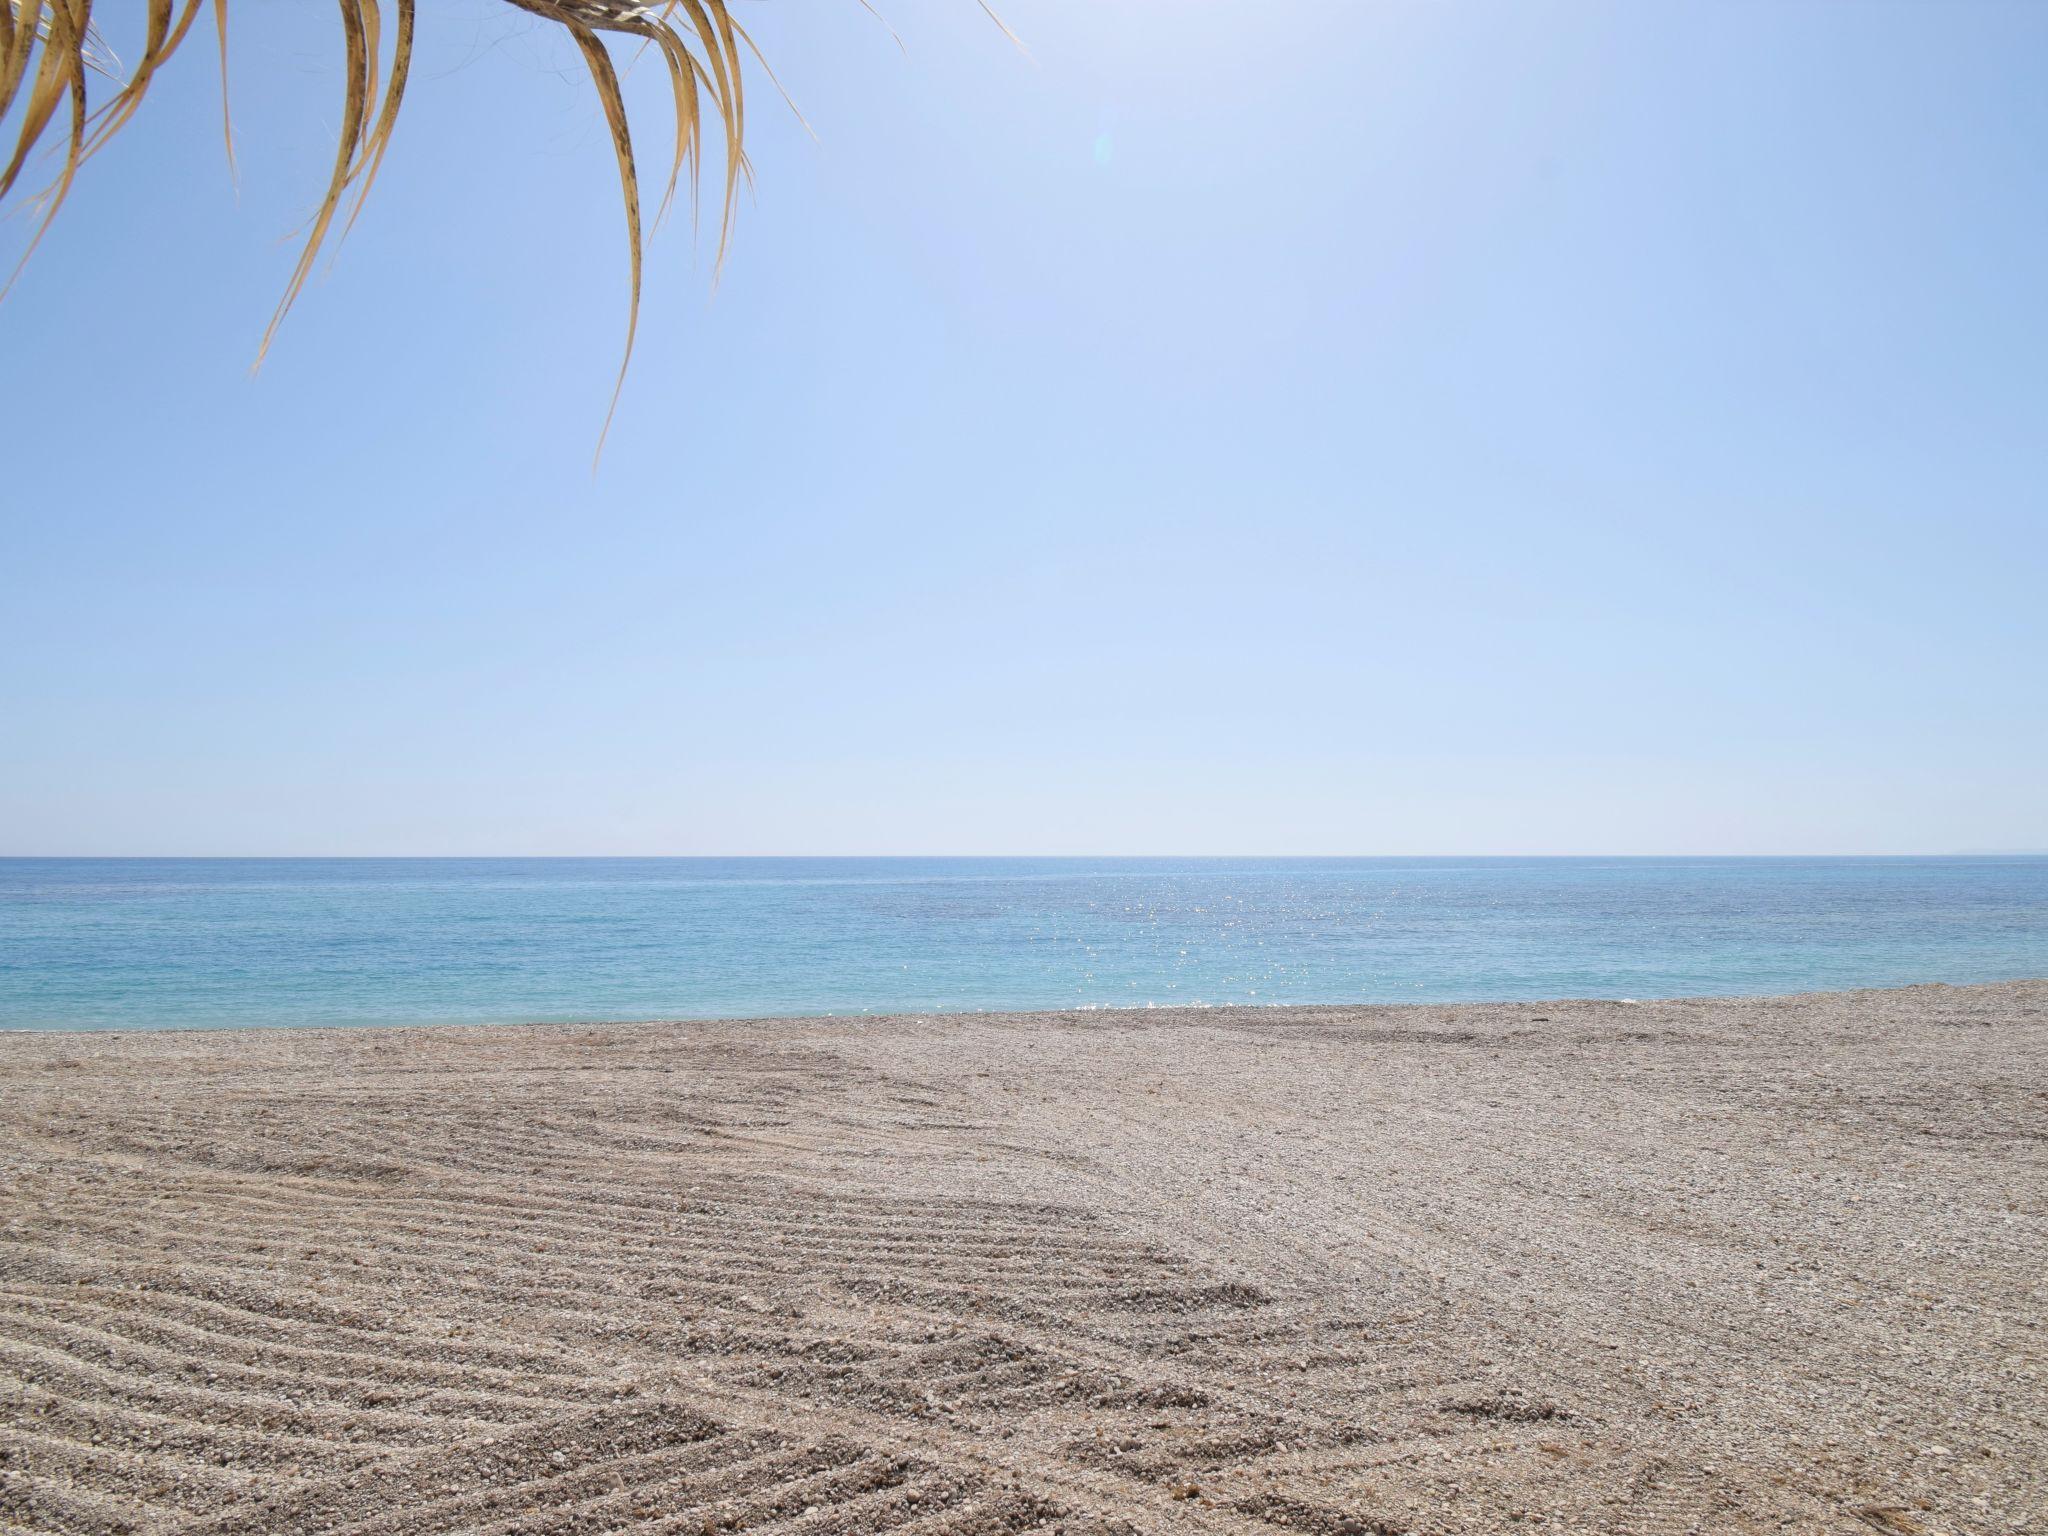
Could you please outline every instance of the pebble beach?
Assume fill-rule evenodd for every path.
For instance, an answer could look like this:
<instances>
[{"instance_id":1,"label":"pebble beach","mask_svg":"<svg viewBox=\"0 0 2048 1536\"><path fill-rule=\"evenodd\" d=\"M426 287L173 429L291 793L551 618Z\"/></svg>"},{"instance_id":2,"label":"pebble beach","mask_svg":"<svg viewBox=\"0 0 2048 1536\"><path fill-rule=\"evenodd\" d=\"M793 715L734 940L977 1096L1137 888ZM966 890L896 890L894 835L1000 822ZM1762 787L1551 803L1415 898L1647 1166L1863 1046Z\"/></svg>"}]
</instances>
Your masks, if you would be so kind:
<instances>
[{"instance_id":1,"label":"pebble beach","mask_svg":"<svg viewBox=\"0 0 2048 1536\"><path fill-rule=\"evenodd\" d=\"M2048 981L1753 999L1133 1012L547 1027L7 1034L0 1048L0 1525L29 1532L1183 1532L1970 1532L2039 1531L2048 1508Z\"/></svg>"}]
</instances>

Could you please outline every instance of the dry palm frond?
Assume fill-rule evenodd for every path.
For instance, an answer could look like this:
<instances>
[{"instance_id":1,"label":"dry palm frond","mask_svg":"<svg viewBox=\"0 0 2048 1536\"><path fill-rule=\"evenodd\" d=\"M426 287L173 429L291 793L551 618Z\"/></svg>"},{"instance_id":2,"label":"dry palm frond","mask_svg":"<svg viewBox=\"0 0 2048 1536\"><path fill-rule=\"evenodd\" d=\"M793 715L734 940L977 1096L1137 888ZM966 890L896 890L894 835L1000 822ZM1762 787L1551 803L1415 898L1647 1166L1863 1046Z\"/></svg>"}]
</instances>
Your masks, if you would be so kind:
<instances>
[{"instance_id":1,"label":"dry palm frond","mask_svg":"<svg viewBox=\"0 0 2048 1536\"><path fill-rule=\"evenodd\" d=\"M694 204L706 116L716 120L722 138L724 173L717 247L721 267L731 235L739 182L746 175L741 47L761 57L724 0L506 0L507 4L563 27L577 45L597 92L617 153L630 257L630 299L624 358L612 397L614 411L632 352L641 288L643 218L637 165L619 78L604 41L609 34L629 38L658 54L673 86L675 120L673 156L660 209L665 213L686 171ZM19 105L13 148L0 174L0 198L6 198L38 143L61 135L61 168L39 198L42 216L28 248L31 253L61 206L81 165L134 116L156 71L188 36L202 7L210 5L221 55L224 107L228 0L145 0L141 54L125 75L93 27L94 0L0 0L0 123ZM357 192L343 234L352 225L384 159L407 81L413 42L415 0L337 0L345 50L343 123L334 166L289 283L264 334L258 364L302 288L352 186ZM87 72L105 73L118 84L110 99L88 107ZM387 63L384 41L387 13L392 23Z\"/></svg>"}]
</instances>

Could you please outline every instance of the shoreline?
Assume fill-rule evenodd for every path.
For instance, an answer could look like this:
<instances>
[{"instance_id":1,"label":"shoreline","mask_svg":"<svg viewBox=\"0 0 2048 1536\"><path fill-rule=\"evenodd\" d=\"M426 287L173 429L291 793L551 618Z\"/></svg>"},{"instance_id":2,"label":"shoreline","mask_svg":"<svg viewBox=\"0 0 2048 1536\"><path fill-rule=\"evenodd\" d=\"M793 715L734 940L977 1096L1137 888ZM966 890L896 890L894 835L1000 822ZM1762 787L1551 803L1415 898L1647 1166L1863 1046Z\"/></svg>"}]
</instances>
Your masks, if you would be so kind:
<instances>
[{"instance_id":1,"label":"shoreline","mask_svg":"<svg viewBox=\"0 0 2048 1536\"><path fill-rule=\"evenodd\" d=\"M1278 1011L1313 1016L1396 1010L1482 1009L1543 1006L1582 1007L1791 1001L1914 992L1925 989L1957 990L2048 983L2048 975L2031 974L1960 982L1934 980L1851 988L1825 988L1792 992L1686 993L1644 998L1576 995L1399 1002L1193 1002L1121 1004L1093 1003L1064 1008L949 1008L879 1012L774 1013L757 1015L673 1015L523 1019L448 1019L352 1023L173 1025L155 1028L126 1025L0 1025L0 1036L199 1036L350 1033L451 1029L518 1030L708 1026L811 1025L976 1019L1009 1020L1083 1018L1090 1015L1191 1015L1201 1017L1238 1012L1254 1015Z\"/></svg>"},{"instance_id":2,"label":"shoreline","mask_svg":"<svg viewBox=\"0 0 2048 1536\"><path fill-rule=\"evenodd\" d=\"M1124 1010L595 1024L14 1032L0 1044L0 1520L29 1531L242 1532L321 1528L840 1533L1404 1533L1750 1531L2001 1533L2047 1506L2048 980L1758 998Z\"/></svg>"}]
</instances>

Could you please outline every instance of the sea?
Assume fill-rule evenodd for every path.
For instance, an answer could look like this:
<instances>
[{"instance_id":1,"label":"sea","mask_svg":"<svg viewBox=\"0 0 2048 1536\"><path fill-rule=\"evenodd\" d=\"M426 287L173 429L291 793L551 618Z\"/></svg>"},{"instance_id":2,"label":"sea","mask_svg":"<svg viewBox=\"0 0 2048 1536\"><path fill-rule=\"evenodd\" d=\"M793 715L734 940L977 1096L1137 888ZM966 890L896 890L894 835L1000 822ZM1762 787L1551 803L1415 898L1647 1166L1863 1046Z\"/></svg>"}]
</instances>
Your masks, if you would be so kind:
<instances>
[{"instance_id":1,"label":"sea","mask_svg":"<svg viewBox=\"0 0 2048 1536\"><path fill-rule=\"evenodd\" d=\"M890 1013L1759 994L2048 976L2048 855L1868 858L1020 858L0 859L0 1028L118 1030L865 1015Z\"/></svg>"}]
</instances>

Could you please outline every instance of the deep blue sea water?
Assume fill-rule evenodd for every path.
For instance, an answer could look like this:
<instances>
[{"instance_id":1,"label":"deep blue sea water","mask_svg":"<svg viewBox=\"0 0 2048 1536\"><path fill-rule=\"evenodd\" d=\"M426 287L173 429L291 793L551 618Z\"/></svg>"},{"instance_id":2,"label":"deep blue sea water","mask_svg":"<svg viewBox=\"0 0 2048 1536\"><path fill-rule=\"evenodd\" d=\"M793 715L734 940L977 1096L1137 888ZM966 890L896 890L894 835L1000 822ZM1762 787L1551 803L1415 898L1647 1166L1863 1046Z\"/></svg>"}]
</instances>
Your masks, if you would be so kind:
<instances>
[{"instance_id":1,"label":"deep blue sea water","mask_svg":"<svg viewBox=\"0 0 2048 1536\"><path fill-rule=\"evenodd\" d=\"M1842 859L1050 859L0 860L0 1027L130 1028L670 1018L1065 1007L1742 994L2048 975L2048 857Z\"/></svg>"}]
</instances>

